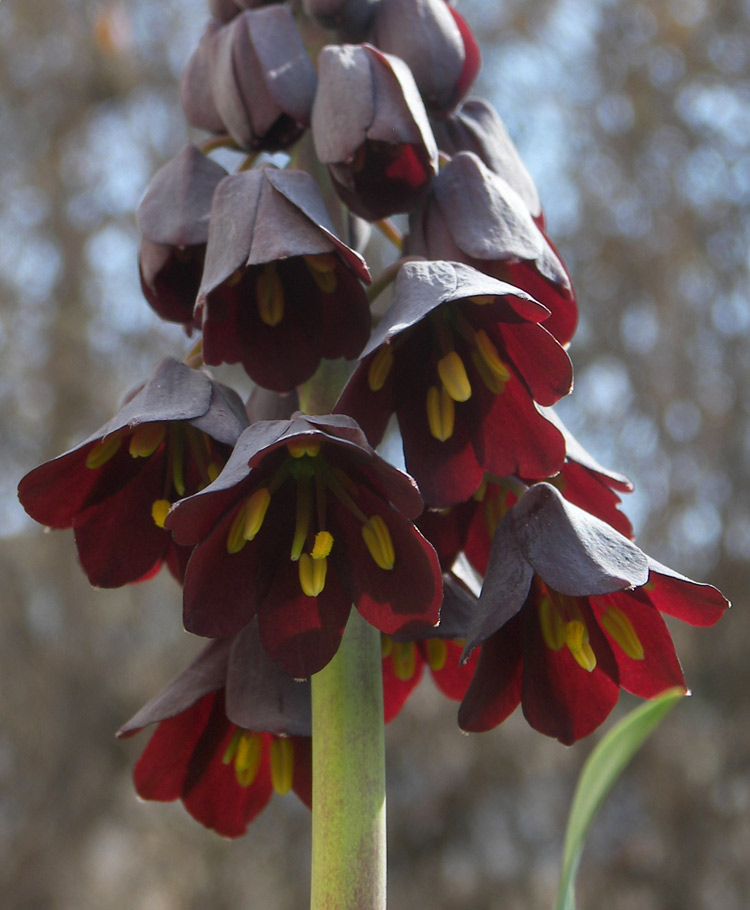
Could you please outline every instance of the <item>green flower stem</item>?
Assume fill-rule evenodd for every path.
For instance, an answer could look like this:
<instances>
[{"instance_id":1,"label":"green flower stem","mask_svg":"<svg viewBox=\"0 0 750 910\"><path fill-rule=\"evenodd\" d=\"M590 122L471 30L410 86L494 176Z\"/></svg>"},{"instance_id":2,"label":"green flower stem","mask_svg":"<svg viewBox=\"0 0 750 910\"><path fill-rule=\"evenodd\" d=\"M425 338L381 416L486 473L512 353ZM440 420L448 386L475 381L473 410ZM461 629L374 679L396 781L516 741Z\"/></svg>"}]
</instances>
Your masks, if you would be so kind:
<instances>
[{"instance_id":1,"label":"green flower stem","mask_svg":"<svg viewBox=\"0 0 750 910\"><path fill-rule=\"evenodd\" d=\"M352 609L340 648L329 664L312 678L313 759L311 910L385 910L386 900L385 774L383 702L380 633Z\"/></svg>"}]
</instances>

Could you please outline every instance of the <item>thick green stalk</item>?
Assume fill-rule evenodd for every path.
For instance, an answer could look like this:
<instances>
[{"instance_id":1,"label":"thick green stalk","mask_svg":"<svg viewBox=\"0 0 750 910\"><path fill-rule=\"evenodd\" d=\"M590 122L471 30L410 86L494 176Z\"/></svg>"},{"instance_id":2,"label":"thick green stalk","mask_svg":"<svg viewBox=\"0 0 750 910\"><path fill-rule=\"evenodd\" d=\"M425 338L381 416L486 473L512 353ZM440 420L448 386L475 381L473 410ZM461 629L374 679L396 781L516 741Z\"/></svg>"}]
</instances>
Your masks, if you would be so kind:
<instances>
[{"instance_id":1,"label":"thick green stalk","mask_svg":"<svg viewBox=\"0 0 750 910\"><path fill-rule=\"evenodd\" d=\"M380 633L352 609L340 648L330 663L312 678L313 766L311 910L385 910L386 900L385 776L383 706Z\"/></svg>"}]
</instances>

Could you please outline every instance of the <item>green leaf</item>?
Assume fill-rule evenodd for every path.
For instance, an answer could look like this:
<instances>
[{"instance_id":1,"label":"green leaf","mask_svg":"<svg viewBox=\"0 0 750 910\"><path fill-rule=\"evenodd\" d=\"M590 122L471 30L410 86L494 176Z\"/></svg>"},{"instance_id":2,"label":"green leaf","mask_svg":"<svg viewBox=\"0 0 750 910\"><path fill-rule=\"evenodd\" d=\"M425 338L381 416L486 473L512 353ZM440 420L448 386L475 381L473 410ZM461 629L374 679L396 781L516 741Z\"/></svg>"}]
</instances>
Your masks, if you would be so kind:
<instances>
[{"instance_id":1,"label":"green leaf","mask_svg":"<svg viewBox=\"0 0 750 910\"><path fill-rule=\"evenodd\" d=\"M634 755L665 715L686 693L685 689L678 687L669 690L633 710L605 735L589 756L581 772L571 808L565 838L561 876L556 905L557 910L575 910L574 886L576 874L586 836L596 814L614 784Z\"/></svg>"}]
</instances>

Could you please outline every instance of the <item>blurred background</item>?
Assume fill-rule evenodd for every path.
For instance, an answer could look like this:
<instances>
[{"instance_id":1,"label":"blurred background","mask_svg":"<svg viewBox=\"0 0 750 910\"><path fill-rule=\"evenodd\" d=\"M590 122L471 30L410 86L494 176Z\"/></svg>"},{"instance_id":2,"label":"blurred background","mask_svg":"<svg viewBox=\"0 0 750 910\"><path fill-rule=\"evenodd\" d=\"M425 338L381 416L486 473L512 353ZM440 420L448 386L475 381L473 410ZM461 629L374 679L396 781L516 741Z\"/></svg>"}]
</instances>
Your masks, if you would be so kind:
<instances>
[{"instance_id":1,"label":"blurred background","mask_svg":"<svg viewBox=\"0 0 750 910\"><path fill-rule=\"evenodd\" d=\"M539 187L550 231L573 277L583 317L570 352L577 372L575 392L559 409L572 430L604 464L630 475L637 488L624 504L644 549L680 571L719 585L736 607L715 630L672 627L693 697L676 708L619 782L591 834L579 877L580 908L740 910L750 905L750 621L747 614L750 540L750 290L750 4L745 0L505 0L501 4L464 0L459 4L483 47L484 67L475 91L496 105ZM23 472L69 447L108 419L122 396L165 353L184 355L181 330L160 324L141 297L137 278L134 209L150 177L187 139L176 82L207 18L204 1L4 0L0 8L0 447L5 468L0 479L0 888L5 906L15 908L171 910L249 906L272 910L305 908L308 892L309 814L292 798L276 798L243 840L226 843L194 822L179 805L138 804L129 773L147 738L116 742L112 733L194 655L199 644L180 630L180 591L166 574L135 589L92 591L78 566L70 533L43 534L15 502L15 487ZM568 749L531 731L518 713L493 733L468 737L457 732L454 706L438 698L428 681L388 732L389 908L520 910L552 906L566 816L577 773L597 737Z\"/></svg>"}]
</instances>

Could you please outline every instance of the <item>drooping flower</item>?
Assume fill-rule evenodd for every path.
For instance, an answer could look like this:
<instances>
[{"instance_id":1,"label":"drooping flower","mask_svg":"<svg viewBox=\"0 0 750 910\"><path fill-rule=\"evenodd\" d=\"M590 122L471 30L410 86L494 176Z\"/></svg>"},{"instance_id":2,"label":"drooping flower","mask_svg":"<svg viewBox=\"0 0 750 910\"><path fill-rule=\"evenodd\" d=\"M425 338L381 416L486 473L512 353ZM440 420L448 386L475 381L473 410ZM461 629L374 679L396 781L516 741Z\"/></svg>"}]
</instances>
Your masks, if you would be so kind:
<instances>
[{"instance_id":1,"label":"drooping flower","mask_svg":"<svg viewBox=\"0 0 750 910\"><path fill-rule=\"evenodd\" d=\"M209 488L178 503L165 522L180 545L195 546L186 572L184 588L184 620L187 630L211 637L225 637L236 633L257 615L260 635L267 652L291 675L302 678L320 670L336 652L352 605L374 626L389 635L436 624L443 592L437 555L411 522L423 508L414 480L383 461L368 444L357 424L346 416L310 417L299 415L287 421L259 421L242 433L224 470Z\"/></svg>"},{"instance_id":2,"label":"drooping flower","mask_svg":"<svg viewBox=\"0 0 750 910\"><path fill-rule=\"evenodd\" d=\"M391 414L397 415L407 469L416 479L426 503L434 507L449 506L469 499L481 483L485 471L495 475L552 476L560 470L565 456L563 435L537 410L537 404L550 405L571 390L572 370L566 352L541 324L548 311L524 292L457 262L406 262L398 273L393 304L383 317L364 350L358 366L335 408L356 418L373 444L380 442Z\"/></svg>"},{"instance_id":3,"label":"drooping flower","mask_svg":"<svg viewBox=\"0 0 750 910\"><path fill-rule=\"evenodd\" d=\"M208 234L209 216L214 189L228 173L222 167L200 152L195 146L188 145L158 171L151 181L137 212L138 225L142 235L139 253L139 265L142 290L149 304L162 319L184 324L188 330L199 327L194 315L195 301L201 280Z\"/></svg>"},{"instance_id":4,"label":"drooping flower","mask_svg":"<svg viewBox=\"0 0 750 910\"><path fill-rule=\"evenodd\" d=\"M169 533L164 530L164 520L172 502L209 484L218 474L229 455L231 447L248 422L241 400L233 391L171 358L163 359L143 387L105 425L69 451L29 472L19 483L19 500L33 519L52 528L73 528L80 561L91 583L103 587L117 587L147 576L164 562L180 580L190 550L175 545Z\"/></svg>"},{"instance_id":5,"label":"drooping flower","mask_svg":"<svg viewBox=\"0 0 750 910\"><path fill-rule=\"evenodd\" d=\"M501 521L496 531L480 600L467 636L465 655L478 645L483 645L474 677L459 710L459 724L467 731L484 731L498 725L521 703L525 717L534 728L568 745L591 732L605 720L617 701L620 687L645 699L685 683L662 612L695 625L713 625L729 605L716 588L694 582L651 560L633 543L600 520L569 503L548 483L531 487Z\"/></svg>"},{"instance_id":6,"label":"drooping flower","mask_svg":"<svg viewBox=\"0 0 750 910\"><path fill-rule=\"evenodd\" d=\"M260 644L254 624L233 638L212 641L195 660L118 732L118 736L131 736L150 724L159 723L134 769L135 789L144 800L172 801L180 798L188 812L202 824L229 838L242 835L250 822L265 808L273 792L284 794L293 790L309 808L312 794L310 694L309 686L284 675L269 659Z\"/></svg>"},{"instance_id":7,"label":"drooping flower","mask_svg":"<svg viewBox=\"0 0 750 910\"><path fill-rule=\"evenodd\" d=\"M313 375L322 358L356 358L367 340L370 326L369 306L361 281L370 281L364 259L337 238L314 180L306 172L265 167L225 177L214 192L204 270L196 307L203 327L203 358L210 365L241 362L249 376L263 387L279 391L289 391Z\"/></svg>"},{"instance_id":8,"label":"drooping flower","mask_svg":"<svg viewBox=\"0 0 750 910\"><path fill-rule=\"evenodd\" d=\"M410 70L402 60L366 45L331 45L323 48L318 59L318 87L312 113L312 132L318 159L327 166L336 191L352 212L371 222L396 213L411 211L425 194L437 169L437 149L424 106Z\"/></svg>"},{"instance_id":9,"label":"drooping flower","mask_svg":"<svg viewBox=\"0 0 750 910\"><path fill-rule=\"evenodd\" d=\"M544 327L563 344L571 340L577 321L577 308L570 280L563 264L549 240L534 220L523 199L505 179L493 172L472 152L458 152L441 170L432 182L428 196L410 216L407 252L429 258L464 262L494 277L524 290L547 308L550 312Z\"/></svg>"}]
</instances>

